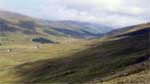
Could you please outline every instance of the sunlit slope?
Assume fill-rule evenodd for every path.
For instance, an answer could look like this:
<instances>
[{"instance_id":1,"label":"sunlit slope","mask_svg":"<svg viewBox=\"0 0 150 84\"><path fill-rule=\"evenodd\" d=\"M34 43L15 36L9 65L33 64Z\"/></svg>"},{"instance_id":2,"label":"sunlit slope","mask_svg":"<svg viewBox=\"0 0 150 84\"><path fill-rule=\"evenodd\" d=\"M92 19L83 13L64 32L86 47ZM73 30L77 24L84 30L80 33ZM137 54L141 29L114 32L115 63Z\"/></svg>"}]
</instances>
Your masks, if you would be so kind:
<instances>
[{"instance_id":1,"label":"sunlit slope","mask_svg":"<svg viewBox=\"0 0 150 84\"><path fill-rule=\"evenodd\" d=\"M37 44L26 44L22 45L18 44L14 44L4 45L0 46L0 84L9 83L14 83L14 82L19 80L22 76L18 76L19 73L15 73L16 70L13 68L21 64L33 62L40 60L52 59L62 57L68 56L66 55L71 54L82 50L86 48L89 43L90 45L90 42L82 40L77 40L79 41L76 41L58 44L48 45L50 44L41 44L39 48L37 48ZM12 51L9 51L9 49L12 49Z\"/></svg>"},{"instance_id":2,"label":"sunlit slope","mask_svg":"<svg viewBox=\"0 0 150 84\"><path fill-rule=\"evenodd\" d=\"M105 82L102 83L98 82L97 83L97 84L101 83L99 84L149 84L150 82L149 78L150 80L150 70L146 70L148 71L143 71L138 73L127 76L119 77L115 79Z\"/></svg>"},{"instance_id":3,"label":"sunlit slope","mask_svg":"<svg viewBox=\"0 0 150 84\"><path fill-rule=\"evenodd\" d=\"M18 82L33 83L91 83L98 82L102 83L102 81L105 81L113 79L113 78L125 76L145 70L148 66L147 62L149 58L148 54L149 52L148 45L149 41L148 38L150 30L150 28L148 27L147 27L139 29L135 28L127 31L131 31L132 32L124 32L121 34L116 35L112 37L109 37L104 40L99 42L99 43L93 45L89 48L76 53L72 55L68 55L68 57L53 59L37 61L32 63L24 64L21 65L16 67L17 71L16 73L19 73L22 78L23 79ZM132 31L131 30L135 29Z\"/></svg>"}]
</instances>

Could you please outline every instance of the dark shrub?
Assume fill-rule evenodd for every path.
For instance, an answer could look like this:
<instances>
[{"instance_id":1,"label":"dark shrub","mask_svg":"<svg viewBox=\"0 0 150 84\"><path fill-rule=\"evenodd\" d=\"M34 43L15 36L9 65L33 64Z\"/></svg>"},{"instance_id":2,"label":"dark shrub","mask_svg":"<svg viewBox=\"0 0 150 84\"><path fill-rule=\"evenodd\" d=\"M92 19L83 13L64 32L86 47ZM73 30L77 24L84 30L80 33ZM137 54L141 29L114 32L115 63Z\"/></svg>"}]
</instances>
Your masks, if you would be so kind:
<instances>
[{"instance_id":1,"label":"dark shrub","mask_svg":"<svg viewBox=\"0 0 150 84\"><path fill-rule=\"evenodd\" d=\"M52 43L57 43L46 38L40 37L38 38L33 38L32 41L38 43L43 43L41 44L49 43L47 44Z\"/></svg>"}]
</instances>

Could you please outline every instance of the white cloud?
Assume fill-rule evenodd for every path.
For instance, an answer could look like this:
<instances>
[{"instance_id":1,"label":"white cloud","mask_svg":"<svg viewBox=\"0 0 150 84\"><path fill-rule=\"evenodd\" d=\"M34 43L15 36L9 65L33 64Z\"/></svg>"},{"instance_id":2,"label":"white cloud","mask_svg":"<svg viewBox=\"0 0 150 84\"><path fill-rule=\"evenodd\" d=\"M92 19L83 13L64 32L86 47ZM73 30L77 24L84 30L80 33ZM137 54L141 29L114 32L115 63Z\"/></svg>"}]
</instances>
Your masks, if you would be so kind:
<instances>
[{"instance_id":1,"label":"white cloud","mask_svg":"<svg viewBox=\"0 0 150 84\"><path fill-rule=\"evenodd\" d=\"M105 24L116 26L118 27L131 25L141 23L146 21L150 21L149 17L150 19L150 5L149 7L150 0L25 0L13 0L13 3L10 2L10 0L0 0L0 8L19 12L34 16L52 20L78 20L83 21L96 22L100 23ZM16 5L20 4L22 3L23 5L19 6ZM26 2L26 5L23 4ZM29 5L27 4L32 3Z\"/></svg>"}]
</instances>

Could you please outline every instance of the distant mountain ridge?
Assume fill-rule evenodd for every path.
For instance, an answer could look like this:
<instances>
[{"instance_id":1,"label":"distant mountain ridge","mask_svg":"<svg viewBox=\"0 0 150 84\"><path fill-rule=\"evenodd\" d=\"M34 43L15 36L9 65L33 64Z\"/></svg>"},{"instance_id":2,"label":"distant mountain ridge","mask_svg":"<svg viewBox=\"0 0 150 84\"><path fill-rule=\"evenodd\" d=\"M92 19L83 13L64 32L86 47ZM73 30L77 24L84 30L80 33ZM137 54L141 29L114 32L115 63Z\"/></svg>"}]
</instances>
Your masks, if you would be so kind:
<instances>
[{"instance_id":1,"label":"distant mountain ridge","mask_svg":"<svg viewBox=\"0 0 150 84\"><path fill-rule=\"evenodd\" d=\"M85 22L77 21L67 20L63 20L65 21L58 21L59 23L70 24L80 26L86 28L86 30L88 30L94 33L104 33L108 32L112 30L112 28L108 26L96 23Z\"/></svg>"},{"instance_id":2,"label":"distant mountain ridge","mask_svg":"<svg viewBox=\"0 0 150 84\"><path fill-rule=\"evenodd\" d=\"M54 38L58 37L57 38L61 37L68 38L68 37L73 38L87 38L98 37L102 35L104 33L108 32L112 30L112 28L110 27L98 24L84 22L72 21L50 21L38 19L23 15L16 13L9 12L5 11L0 11L0 33L4 33L6 34L8 33L15 34L15 32L18 32L22 34L23 35L27 35L31 37L33 37L30 35L44 36L46 36L52 38L52 37Z\"/></svg>"}]
</instances>

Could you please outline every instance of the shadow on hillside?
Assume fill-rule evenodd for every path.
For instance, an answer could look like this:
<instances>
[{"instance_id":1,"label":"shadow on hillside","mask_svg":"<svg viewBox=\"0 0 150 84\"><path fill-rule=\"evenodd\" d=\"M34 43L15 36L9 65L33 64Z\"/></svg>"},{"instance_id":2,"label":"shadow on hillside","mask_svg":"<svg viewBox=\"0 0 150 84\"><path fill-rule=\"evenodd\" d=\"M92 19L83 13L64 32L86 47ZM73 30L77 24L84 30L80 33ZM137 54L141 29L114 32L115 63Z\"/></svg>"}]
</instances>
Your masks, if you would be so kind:
<instances>
[{"instance_id":1,"label":"shadow on hillside","mask_svg":"<svg viewBox=\"0 0 150 84\"><path fill-rule=\"evenodd\" d=\"M51 59L38 61L31 63L27 63L20 65L16 67L17 72L22 78L23 79L18 82L25 83L72 83L83 83L92 81L101 80L101 81L108 77L112 78L113 77L119 76L128 75L132 73L138 72L146 68L146 60L150 57L147 57L148 52L147 51L147 42L149 42L147 39L147 34L148 33L139 31L142 32L137 34L138 33L133 32L134 36L128 36L128 37L117 40L111 41L106 42L96 46L79 52L74 54L74 55L63 58Z\"/></svg>"}]
</instances>

